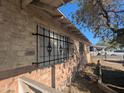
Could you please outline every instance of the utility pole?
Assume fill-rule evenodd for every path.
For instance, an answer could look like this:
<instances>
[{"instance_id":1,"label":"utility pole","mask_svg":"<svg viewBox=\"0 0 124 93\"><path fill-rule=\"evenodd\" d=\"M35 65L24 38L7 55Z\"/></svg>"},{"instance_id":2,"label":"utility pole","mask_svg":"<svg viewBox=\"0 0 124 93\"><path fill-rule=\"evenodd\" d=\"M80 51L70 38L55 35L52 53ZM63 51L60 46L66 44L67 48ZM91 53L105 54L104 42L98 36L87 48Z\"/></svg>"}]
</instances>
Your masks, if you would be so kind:
<instances>
[{"instance_id":1,"label":"utility pole","mask_svg":"<svg viewBox=\"0 0 124 93\"><path fill-rule=\"evenodd\" d=\"M123 64L122 64L124 67L124 53L123 56Z\"/></svg>"}]
</instances>

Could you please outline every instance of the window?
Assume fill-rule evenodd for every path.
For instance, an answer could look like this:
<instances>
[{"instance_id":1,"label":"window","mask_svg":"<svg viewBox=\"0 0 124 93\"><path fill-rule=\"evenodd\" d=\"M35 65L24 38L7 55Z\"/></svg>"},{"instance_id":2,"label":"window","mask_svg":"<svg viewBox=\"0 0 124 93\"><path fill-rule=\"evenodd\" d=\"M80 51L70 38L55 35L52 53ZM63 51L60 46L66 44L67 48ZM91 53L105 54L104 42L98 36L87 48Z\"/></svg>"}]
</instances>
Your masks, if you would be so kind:
<instances>
[{"instance_id":1,"label":"window","mask_svg":"<svg viewBox=\"0 0 124 93\"><path fill-rule=\"evenodd\" d=\"M94 51L94 47L92 46L90 46L89 49L90 51Z\"/></svg>"},{"instance_id":2,"label":"window","mask_svg":"<svg viewBox=\"0 0 124 93\"><path fill-rule=\"evenodd\" d=\"M83 49L84 47L82 42L79 42L79 51L82 56L83 53Z\"/></svg>"},{"instance_id":3,"label":"window","mask_svg":"<svg viewBox=\"0 0 124 93\"><path fill-rule=\"evenodd\" d=\"M72 53L72 48L70 48L73 44L69 38L70 37L63 36L56 33L48 30L48 29L42 27L38 27L38 30L36 34L33 35L37 35L37 44L38 42L37 50L38 54L37 52L37 64L41 64L42 66L46 65L46 66L54 64L61 63L68 59L69 57L70 56L71 56L73 52Z\"/></svg>"}]
</instances>

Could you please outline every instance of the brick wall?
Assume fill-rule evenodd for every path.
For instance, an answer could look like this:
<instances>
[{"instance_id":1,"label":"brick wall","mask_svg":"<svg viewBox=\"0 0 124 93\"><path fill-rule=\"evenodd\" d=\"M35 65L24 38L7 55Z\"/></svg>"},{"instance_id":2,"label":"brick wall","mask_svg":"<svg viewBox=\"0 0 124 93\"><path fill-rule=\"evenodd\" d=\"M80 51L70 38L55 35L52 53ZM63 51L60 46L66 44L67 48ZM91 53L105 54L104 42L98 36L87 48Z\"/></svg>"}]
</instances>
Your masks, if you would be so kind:
<instances>
[{"instance_id":1,"label":"brick wall","mask_svg":"<svg viewBox=\"0 0 124 93\"><path fill-rule=\"evenodd\" d=\"M76 47L75 50L77 50L74 56L68 60L67 59L65 63L63 63L55 65L54 69L55 71L54 76L51 75L53 75L52 70L53 70L52 66L47 67L43 68L38 68L34 66L32 66L32 62L35 62L36 60L36 38L31 34L36 32L36 25L39 24L44 24L43 21L32 15L27 13L26 11L22 10L18 7L19 5L17 1L19 0L3 0L2 2L1 0L0 11L0 93L17 93L18 89L18 78L22 76L24 76L37 81L46 85L50 87L52 86L53 81L52 77L55 77L55 84L57 89L61 90L66 84L72 75L76 70L76 68L79 62L79 56L80 58L79 51L79 42L75 39L74 43ZM60 32L62 31L58 31L58 33Z\"/></svg>"},{"instance_id":2,"label":"brick wall","mask_svg":"<svg viewBox=\"0 0 124 93\"><path fill-rule=\"evenodd\" d=\"M11 4L6 3L8 2L3 1L0 8L0 41L1 45L0 43L0 69L3 70L7 68L9 69L11 66L11 69L17 67L24 66L28 64L30 64L35 61L35 47L36 43L35 41L35 37L32 36L32 33L36 31L36 24L35 20L37 20L31 16L27 15L24 11L21 11L13 5ZM26 55L28 51L32 51L34 53L31 55ZM13 62L12 64L10 63ZM11 57L11 61L10 59ZM9 62L10 61L12 62Z\"/></svg>"}]
</instances>

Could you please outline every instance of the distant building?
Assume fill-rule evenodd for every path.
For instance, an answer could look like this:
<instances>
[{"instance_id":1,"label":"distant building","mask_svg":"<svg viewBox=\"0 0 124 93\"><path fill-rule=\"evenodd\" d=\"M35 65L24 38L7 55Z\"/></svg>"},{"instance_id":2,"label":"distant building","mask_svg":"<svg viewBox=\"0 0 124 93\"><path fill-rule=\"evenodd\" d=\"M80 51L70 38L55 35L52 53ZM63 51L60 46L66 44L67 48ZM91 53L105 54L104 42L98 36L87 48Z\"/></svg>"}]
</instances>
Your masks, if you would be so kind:
<instances>
[{"instance_id":1,"label":"distant building","mask_svg":"<svg viewBox=\"0 0 124 93\"><path fill-rule=\"evenodd\" d=\"M99 46L95 45L97 46L90 46L90 50L91 54L95 56L96 55L105 55L105 53L107 46Z\"/></svg>"}]
</instances>

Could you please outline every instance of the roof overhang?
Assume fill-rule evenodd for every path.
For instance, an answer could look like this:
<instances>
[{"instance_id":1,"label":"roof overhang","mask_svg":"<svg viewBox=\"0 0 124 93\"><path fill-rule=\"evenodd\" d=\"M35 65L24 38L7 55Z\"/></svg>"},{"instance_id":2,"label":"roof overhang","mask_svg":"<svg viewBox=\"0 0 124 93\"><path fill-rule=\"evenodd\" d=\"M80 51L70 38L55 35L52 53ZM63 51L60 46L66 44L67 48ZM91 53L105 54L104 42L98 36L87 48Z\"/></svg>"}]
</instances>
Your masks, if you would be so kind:
<instances>
[{"instance_id":1,"label":"roof overhang","mask_svg":"<svg viewBox=\"0 0 124 93\"><path fill-rule=\"evenodd\" d=\"M58 10L59 7L71 1L72 0L23 0L22 5L23 3L22 7L23 6L29 3L30 3L38 7L41 7L39 8L43 10L50 15L53 19L60 23L70 32L75 33L73 34L79 35L79 36L82 40L83 41L84 41L88 44L90 45L92 43L85 37L87 36L82 35L84 34L79 31L81 30L79 30L75 27L76 26L72 24L64 15L63 13L62 15L62 12Z\"/></svg>"}]
</instances>

